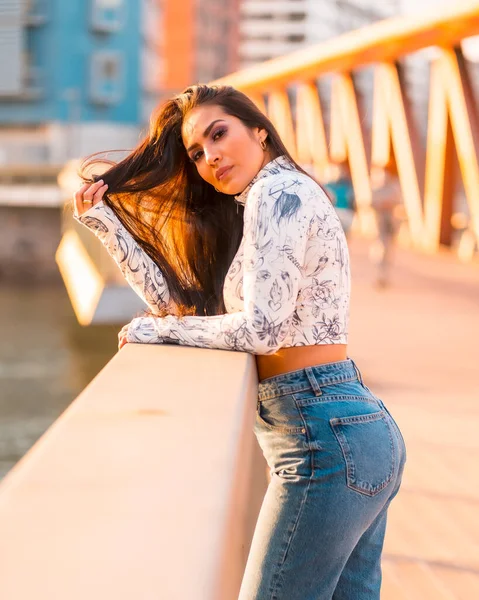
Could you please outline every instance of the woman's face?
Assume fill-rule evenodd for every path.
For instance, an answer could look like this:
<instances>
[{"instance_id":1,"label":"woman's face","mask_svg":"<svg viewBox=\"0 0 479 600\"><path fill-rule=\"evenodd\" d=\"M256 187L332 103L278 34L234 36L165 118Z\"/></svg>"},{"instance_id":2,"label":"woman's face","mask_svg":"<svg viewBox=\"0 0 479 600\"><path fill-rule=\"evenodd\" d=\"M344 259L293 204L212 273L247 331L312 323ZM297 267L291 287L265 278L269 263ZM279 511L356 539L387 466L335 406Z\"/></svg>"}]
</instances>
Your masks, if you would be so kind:
<instances>
[{"instance_id":1,"label":"woman's face","mask_svg":"<svg viewBox=\"0 0 479 600\"><path fill-rule=\"evenodd\" d=\"M191 110L183 121L182 132L182 138L189 157L195 164L200 175L204 180L223 193L233 195L241 193L256 175L270 160L270 154L261 148L260 141L265 140L267 135L265 130L247 128L240 119L226 114L221 107L214 105L204 105Z\"/></svg>"}]
</instances>

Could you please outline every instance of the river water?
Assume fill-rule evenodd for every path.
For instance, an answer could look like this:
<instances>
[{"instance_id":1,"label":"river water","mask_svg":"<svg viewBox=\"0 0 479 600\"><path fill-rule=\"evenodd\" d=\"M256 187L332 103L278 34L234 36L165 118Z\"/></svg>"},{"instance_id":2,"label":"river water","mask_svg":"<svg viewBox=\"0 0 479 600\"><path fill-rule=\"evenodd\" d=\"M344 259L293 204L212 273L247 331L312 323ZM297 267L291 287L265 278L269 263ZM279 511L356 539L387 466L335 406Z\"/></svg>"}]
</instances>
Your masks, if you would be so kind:
<instances>
[{"instance_id":1,"label":"river water","mask_svg":"<svg viewBox=\"0 0 479 600\"><path fill-rule=\"evenodd\" d=\"M24 287L0 286L0 480L31 447L111 358L117 350L117 333L120 326L107 326L83 328L77 322L65 289L62 283L36 287Z\"/></svg>"}]
</instances>

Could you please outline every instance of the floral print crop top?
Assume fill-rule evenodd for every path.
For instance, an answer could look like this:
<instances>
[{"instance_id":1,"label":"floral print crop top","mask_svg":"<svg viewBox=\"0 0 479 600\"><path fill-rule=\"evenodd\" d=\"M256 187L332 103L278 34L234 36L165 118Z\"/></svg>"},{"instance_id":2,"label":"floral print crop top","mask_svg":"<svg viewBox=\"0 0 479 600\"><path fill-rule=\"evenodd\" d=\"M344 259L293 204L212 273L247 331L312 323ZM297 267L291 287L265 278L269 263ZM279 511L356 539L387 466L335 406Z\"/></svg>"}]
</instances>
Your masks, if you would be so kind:
<instances>
[{"instance_id":1,"label":"floral print crop top","mask_svg":"<svg viewBox=\"0 0 479 600\"><path fill-rule=\"evenodd\" d=\"M192 316L140 317L133 319L128 328L127 340L134 343L156 343L171 342L189 346L233 350L266 355L287 347L347 343L350 294L349 256L345 236L332 204L321 188L309 177L301 172L283 155L266 165L235 200L245 206L243 238L226 277L223 290L227 314L215 316ZM168 284L158 267L130 235L110 208L100 202L76 219L96 234L118 265L127 281L146 303L154 314L159 306L170 305Z\"/></svg>"}]
</instances>

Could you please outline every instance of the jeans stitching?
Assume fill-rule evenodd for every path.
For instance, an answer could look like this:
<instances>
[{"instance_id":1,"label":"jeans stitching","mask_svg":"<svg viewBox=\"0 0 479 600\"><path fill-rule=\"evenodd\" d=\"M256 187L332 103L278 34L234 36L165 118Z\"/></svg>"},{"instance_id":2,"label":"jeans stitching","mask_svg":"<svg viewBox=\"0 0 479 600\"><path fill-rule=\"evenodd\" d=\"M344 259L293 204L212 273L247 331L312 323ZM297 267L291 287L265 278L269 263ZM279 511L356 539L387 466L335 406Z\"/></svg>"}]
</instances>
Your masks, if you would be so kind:
<instances>
[{"instance_id":1,"label":"jeans stitching","mask_svg":"<svg viewBox=\"0 0 479 600\"><path fill-rule=\"evenodd\" d=\"M294 400L298 403L298 406L308 406L321 403L341 401L350 400L354 400L366 402L372 404L377 405L377 402L372 398L364 396L354 395L333 395L329 396L324 394L320 397L317 397L309 399L301 399L296 397L296 394L293 393Z\"/></svg>"},{"instance_id":2,"label":"jeans stitching","mask_svg":"<svg viewBox=\"0 0 479 600\"><path fill-rule=\"evenodd\" d=\"M270 424L262 418L258 409L257 416L260 422L266 427L273 432L279 433L290 434L295 434L304 433L302 427L291 428L279 426L274 426Z\"/></svg>"},{"instance_id":3,"label":"jeans stitching","mask_svg":"<svg viewBox=\"0 0 479 600\"><path fill-rule=\"evenodd\" d=\"M278 570L273 579L271 589L271 595L270 600L278 600L277 592L281 591L278 585L280 580L282 573L288 554L288 552L295 534L297 530L297 527L307 499L313 478L312 479L312 475L309 479L308 485L304 493L304 497L298 511L293 528L288 540L281 563L278 566Z\"/></svg>"},{"instance_id":4,"label":"jeans stitching","mask_svg":"<svg viewBox=\"0 0 479 600\"><path fill-rule=\"evenodd\" d=\"M295 387L302 384L284 384L284 390L276 390L270 394L265 390L259 390L258 396L261 402L263 401L282 396L307 391L313 391L311 385L306 384L299 387ZM355 376L352 377L347 376L331 379L324 378L319 385L321 387L353 382L359 379Z\"/></svg>"},{"instance_id":5,"label":"jeans stitching","mask_svg":"<svg viewBox=\"0 0 479 600\"><path fill-rule=\"evenodd\" d=\"M299 426L295 427L289 427L285 425L274 425L267 422L261 415L261 403L262 402L258 401L257 406L256 415L261 424L273 432L294 435L301 434L305 434L304 427ZM296 407L297 412L298 410L298 414L301 414L297 406Z\"/></svg>"},{"instance_id":6,"label":"jeans stitching","mask_svg":"<svg viewBox=\"0 0 479 600\"><path fill-rule=\"evenodd\" d=\"M356 423L371 422L383 419L386 420L386 415L385 411L381 410L376 413L373 413L355 416L345 417L339 417L331 419L334 425L341 424L349 424Z\"/></svg>"},{"instance_id":7,"label":"jeans stitching","mask_svg":"<svg viewBox=\"0 0 479 600\"><path fill-rule=\"evenodd\" d=\"M398 425L386 406L385 405L382 400L375 396L382 407L389 416L391 425L395 431L397 440L399 444L402 448L402 451L405 458L407 454L406 444L402 433Z\"/></svg>"},{"instance_id":8,"label":"jeans stitching","mask_svg":"<svg viewBox=\"0 0 479 600\"><path fill-rule=\"evenodd\" d=\"M334 434L340 446L345 461L346 467L347 485L350 489L371 497L375 496L387 486L392 480L394 473L396 456L395 455L391 426L386 417L386 413L382 411L382 417L377 413L373 415L364 415L356 417L340 418L331 419L330 422ZM356 481L356 469L352 457L352 452L347 439L343 431L339 430L336 426L345 423L359 423L371 422L382 419L387 427L388 434L391 453L391 468L385 480L376 486L370 486L371 490L364 487L360 487L360 484L367 484L367 482Z\"/></svg>"},{"instance_id":9,"label":"jeans stitching","mask_svg":"<svg viewBox=\"0 0 479 600\"><path fill-rule=\"evenodd\" d=\"M312 444L313 444L310 433L308 425L303 413L301 410L301 406L297 403L293 394L293 399L296 405L296 407L303 423L305 435L306 436L307 446L309 450L310 458L310 462L311 478L314 478L315 472L314 457ZM317 451L322 449L318 442Z\"/></svg>"}]
</instances>

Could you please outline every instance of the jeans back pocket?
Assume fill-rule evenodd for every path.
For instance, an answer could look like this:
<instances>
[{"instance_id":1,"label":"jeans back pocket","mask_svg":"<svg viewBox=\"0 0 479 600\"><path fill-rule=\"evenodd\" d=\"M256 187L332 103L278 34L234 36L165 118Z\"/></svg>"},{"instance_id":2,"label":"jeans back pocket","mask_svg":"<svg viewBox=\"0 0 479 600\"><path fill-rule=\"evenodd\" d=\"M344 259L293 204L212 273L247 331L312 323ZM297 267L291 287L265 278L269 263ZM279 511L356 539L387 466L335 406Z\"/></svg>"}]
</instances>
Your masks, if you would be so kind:
<instances>
[{"instance_id":1,"label":"jeans back pocket","mask_svg":"<svg viewBox=\"0 0 479 600\"><path fill-rule=\"evenodd\" d=\"M370 414L330 419L330 424L339 443L345 460L347 476L347 486L365 495L374 496L384 489L393 477L395 469L395 451L392 433L385 411L381 411Z\"/></svg>"}]
</instances>

